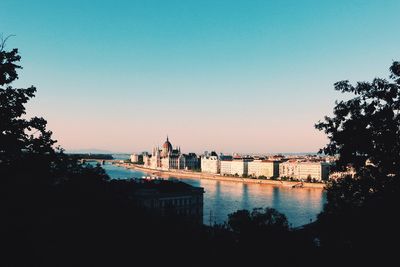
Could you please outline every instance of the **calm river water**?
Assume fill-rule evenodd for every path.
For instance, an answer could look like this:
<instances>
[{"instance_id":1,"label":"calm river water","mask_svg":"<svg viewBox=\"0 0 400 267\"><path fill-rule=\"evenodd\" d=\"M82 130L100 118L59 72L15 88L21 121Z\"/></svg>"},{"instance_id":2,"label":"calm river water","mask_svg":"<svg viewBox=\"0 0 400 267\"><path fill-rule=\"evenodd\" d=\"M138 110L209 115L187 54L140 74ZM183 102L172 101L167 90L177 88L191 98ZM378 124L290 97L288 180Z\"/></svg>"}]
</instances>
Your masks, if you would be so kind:
<instances>
[{"instance_id":1,"label":"calm river water","mask_svg":"<svg viewBox=\"0 0 400 267\"><path fill-rule=\"evenodd\" d=\"M178 179L182 181L194 186L203 187L205 191L204 198L204 216L203 220L205 224L215 223L222 223L227 220L228 214L240 209L246 209L250 210L259 207L271 207L286 215L292 227L296 227L310 222L316 219L317 214L321 211L326 200L326 192L320 189L314 189L296 188L296 189L257 184L246 184L239 182L234 182L181 178ZM103 167L111 178L141 178L144 174L143 172L115 166L107 163Z\"/></svg>"}]
</instances>

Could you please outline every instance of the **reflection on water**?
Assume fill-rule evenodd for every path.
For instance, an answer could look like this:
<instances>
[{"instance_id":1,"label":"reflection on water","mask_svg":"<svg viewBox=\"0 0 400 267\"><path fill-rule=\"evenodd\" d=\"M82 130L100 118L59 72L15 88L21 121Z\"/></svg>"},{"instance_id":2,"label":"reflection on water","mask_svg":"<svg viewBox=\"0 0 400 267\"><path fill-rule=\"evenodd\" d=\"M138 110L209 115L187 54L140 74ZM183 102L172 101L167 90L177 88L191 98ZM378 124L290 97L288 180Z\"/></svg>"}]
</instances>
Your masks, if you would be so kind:
<instances>
[{"instance_id":1,"label":"reflection on water","mask_svg":"<svg viewBox=\"0 0 400 267\"><path fill-rule=\"evenodd\" d=\"M134 178L140 178L144 175L146 175L143 172L130 169L127 169L119 167L116 166L108 163L104 164L106 165L101 165L106 171L106 172L111 178L115 179Z\"/></svg>"},{"instance_id":2,"label":"reflection on water","mask_svg":"<svg viewBox=\"0 0 400 267\"><path fill-rule=\"evenodd\" d=\"M180 180L194 186L203 187L205 191L204 198L204 223L208 224L211 222L222 223L227 220L228 214L240 209L246 209L250 210L257 207L271 207L276 209L287 216L290 224L294 227L308 223L316 218L317 214L321 211L326 200L326 193L320 189L311 189L299 188L295 189L284 187L277 187L269 185L255 184L246 184L239 182L234 182L180 178ZM112 165L108 164L103 166L111 178L123 178L132 177L141 178L145 173L134 170L129 170Z\"/></svg>"}]
</instances>

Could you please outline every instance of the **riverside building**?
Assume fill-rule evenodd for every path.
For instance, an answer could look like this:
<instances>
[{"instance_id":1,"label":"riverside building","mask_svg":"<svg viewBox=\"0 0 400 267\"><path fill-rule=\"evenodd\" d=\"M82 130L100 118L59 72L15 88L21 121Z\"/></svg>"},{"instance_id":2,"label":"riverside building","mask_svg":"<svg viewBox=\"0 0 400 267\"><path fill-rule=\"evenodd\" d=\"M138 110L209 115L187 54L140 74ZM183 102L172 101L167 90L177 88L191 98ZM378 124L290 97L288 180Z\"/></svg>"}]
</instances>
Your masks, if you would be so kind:
<instances>
[{"instance_id":1,"label":"riverside building","mask_svg":"<svg viewBox=\"0 0 400 267\"><path fill-rule=\"evenodd\" d=\"M221 175L240 176L247 176L248 174L248 159L240 158L235 158L232 160L221 160L220 163L220 171Z\"/></svg>"},{"instance_id":2,"label":"riverside building","mask_svg":"<svg viewBox=\"0 0 400 267\"><path fill-rule=\"evenodd\" d=\"M232 160L221 160L220 163L220 174L223 175L231 175L231 164Z\"/></svg>"},{"instance_id":3,"label":"riverside building","mask_svg":"<svg viewBox=\"0 0 400 267\"><path fill-rule=\"evenodd\" d=\"M131 154L130 157L130 161L133 163L139 163L143 161L143 156L142 154L138 154L134 153L135 154Z\"/></svg>"},{"instance_id":4,"label":"riverside building","mask_svg":"<svg viewBox=\"0 0 400 267\"><path fill-rule=\"evenodd\" d=\"M251 162L248 162L248 174L249 176L257 178L258 177L263 176L267 178L278 177L279 175L279 161L267 160L255 160Z\"/></svg>"},{"instance_id":5,"label":"riverside building","mask_svg":"<svg viewBox=\"0 0 400 267\"><path fill-rule=\"evenodd\" d=\"M197 169L199 165L198 159L195 153L182 154L179 146L173 149L172 145L169 141L168 136L161 149L158 147L154 147L151 155L143 155L144 167L155 169L165 170L176 169L184 169L188 170Z\"/></svg>"},{"instance_id":6,"label":"riverside building","mask_svg":"<svg viewBox=\"0 0 400 267\"><path fill-rule=\"evenodd\" d=\"M201 157L201 172L216 174L220 173L220 161L218 158L218 156L213 156L205 155Z\"/></svg>"},{"instance_id":7,"label":"riverside building","mask_svg":"<svg viewBox=\"0 0 400 267\"><path fill-rule=\"evenodd\" d=\"M325 162L291 161L280 163L279 168L279 177L287 177L296 179L301 180L314 179L317 181L325 181L329 179L330 163Z\"/></svg>"},{"instance_id":8,"label":"riverside building","mask_svg":"<svg viewBox=\"0 0 400 267\"><path fill-rule=\"evenodd\" d=\"M204 188L200 187L195 187L179 181L155 180L150 180L138 179L132 185L133 199L138 205L158 214L163 215L175 214L193 221L200 223L202 223L203 217L203 200Z\"/></svg>"}]
</instances>

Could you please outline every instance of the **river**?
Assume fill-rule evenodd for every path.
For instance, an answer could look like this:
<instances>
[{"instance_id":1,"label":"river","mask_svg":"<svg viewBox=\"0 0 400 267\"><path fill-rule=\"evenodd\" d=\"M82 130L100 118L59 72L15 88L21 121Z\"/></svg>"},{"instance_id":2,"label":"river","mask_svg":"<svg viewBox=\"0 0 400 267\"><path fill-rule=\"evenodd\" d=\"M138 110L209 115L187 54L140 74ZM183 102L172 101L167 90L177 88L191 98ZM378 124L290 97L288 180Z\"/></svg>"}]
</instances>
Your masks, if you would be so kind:
<instances>
[{"instance_id":1,"label":"river","mask_svg":"<svg viewBox=\"0 0 400 267\"><path fill-rule=\"evenodd\" d=\"M194 186L203 187L205 191L204 198L204 213L203 222L207 225L211 223L221 223L226 222L229 214L240 209L246 209L250 210L259 207L271 207L286 215L289 221L290 226L295 227L308 223L316 219L317 214L321 211L326 200L326 192L320 189L276 187L276 186L260 184L246 184L239 182L218 181L202 179L178 178L182 181ZM117 179L130 178L141 178L145 173L135 170L127 169L106 163L103 167L111 178Z\"/></svg>"}]
</instances>

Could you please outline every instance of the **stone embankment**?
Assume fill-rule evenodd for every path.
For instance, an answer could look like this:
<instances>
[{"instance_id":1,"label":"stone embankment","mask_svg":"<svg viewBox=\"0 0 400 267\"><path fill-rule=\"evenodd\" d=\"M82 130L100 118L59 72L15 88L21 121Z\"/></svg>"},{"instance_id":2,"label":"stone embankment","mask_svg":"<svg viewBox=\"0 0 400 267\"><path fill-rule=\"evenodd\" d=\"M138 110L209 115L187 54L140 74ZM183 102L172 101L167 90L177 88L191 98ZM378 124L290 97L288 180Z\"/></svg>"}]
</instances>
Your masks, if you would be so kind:
<instances>
[{"instance_id":1,"label":"stone embankment","mask_svg":"<svg viewBox=\"0 0 400 267\"><path fill-rule=\"evenodd\" d=\"M157 176L166 177L186 178L203 179L234 182L249 183L263 184L284 187L308 188L323 189L325 188L325 184L321 183L315 183L299 182L291 181L269 180L259 179L245 178L230 176L224 176L199 172L188 171L182 170L157 170L146 168L141 165L132 164L126 163L116 163L118 166L141 171L150 174Z\"/></svg>"}]
</instances>

